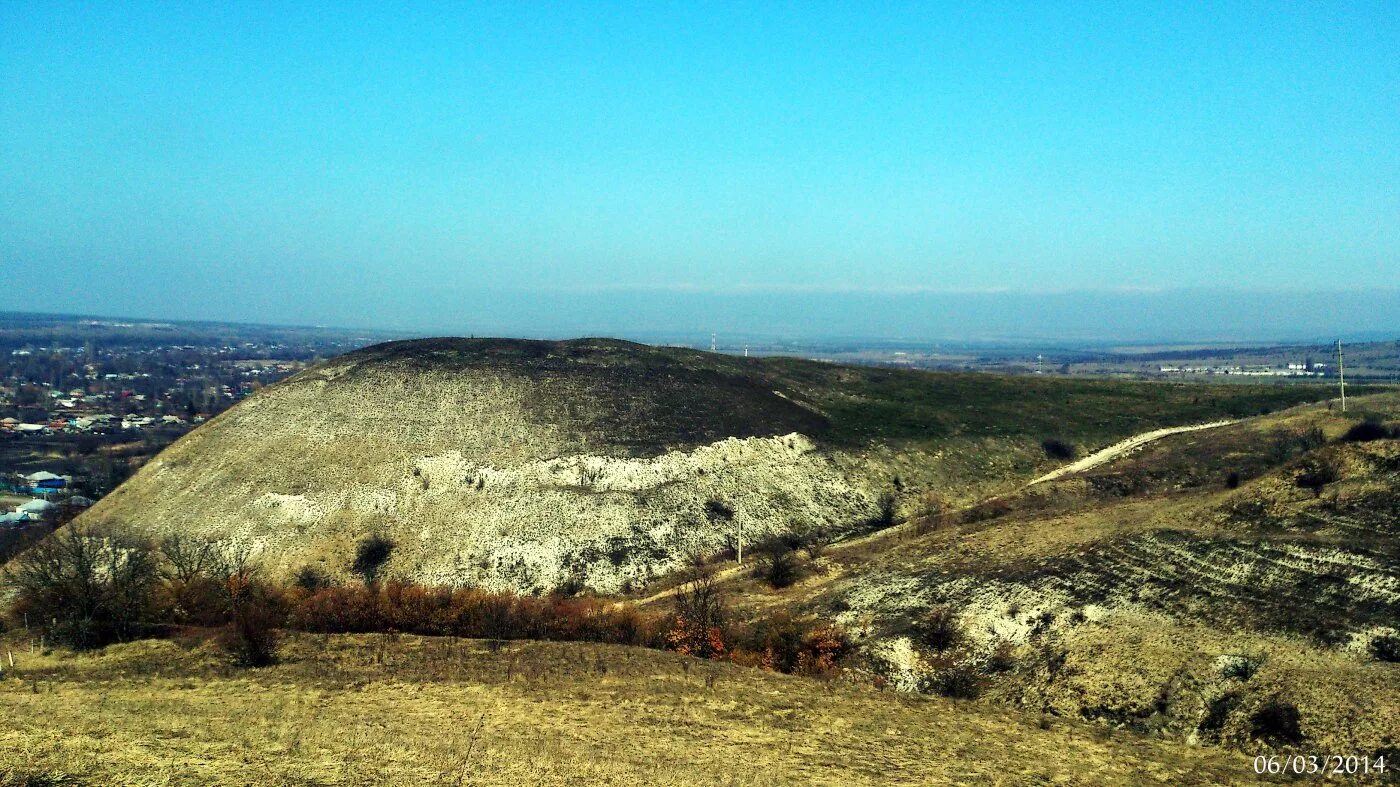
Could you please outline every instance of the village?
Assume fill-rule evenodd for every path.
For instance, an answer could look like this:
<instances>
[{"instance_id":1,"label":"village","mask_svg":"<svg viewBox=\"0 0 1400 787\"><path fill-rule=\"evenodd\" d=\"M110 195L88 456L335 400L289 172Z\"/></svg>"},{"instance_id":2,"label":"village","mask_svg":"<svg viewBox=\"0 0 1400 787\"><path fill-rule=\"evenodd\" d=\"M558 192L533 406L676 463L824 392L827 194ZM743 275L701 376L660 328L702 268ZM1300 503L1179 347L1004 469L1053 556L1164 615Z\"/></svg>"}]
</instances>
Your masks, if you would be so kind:
<instances>
[{"instance_id":1,"label":"village","mask_svg":"<svg viewBox=\"0 0 1400 787\"><path fill-rule=\"evenodd\" d=\"M14 315L10 320L0 319L0 530L11 536L60 525L112 490L161 449L265 385L287 377L323 357L357 346L361 341L341 335L260 328L99 321L70 318L44 319Z\"/></svg>"}]
</instances>

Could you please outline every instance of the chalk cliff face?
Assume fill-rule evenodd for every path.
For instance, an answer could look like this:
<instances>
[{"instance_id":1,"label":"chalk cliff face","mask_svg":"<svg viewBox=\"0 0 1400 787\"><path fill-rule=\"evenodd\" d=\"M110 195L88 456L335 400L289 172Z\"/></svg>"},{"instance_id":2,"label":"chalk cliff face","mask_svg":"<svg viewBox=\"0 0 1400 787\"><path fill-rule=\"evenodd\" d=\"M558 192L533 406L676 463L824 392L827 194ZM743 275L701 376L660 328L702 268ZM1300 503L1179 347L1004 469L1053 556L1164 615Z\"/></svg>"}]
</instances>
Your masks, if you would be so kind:
<instances>
[{"instance_id":1,"label":"chalk cliff face","mask_svg":"<svg viewBox=\"0 0 1400 787\"><path fill-rule=\"evenodd\" d=\"M530 593L579 584L605 592L621 591L678 567L695 553L713 554L740 537L749 545L768 535L824 527L838 534L869 526L891 496L899 512L913 510L931 493L958 500L1019 482L1053 465L1039 447L1051 428L1093 444L1110 442L1145 427L1200 420L1256 405L1239 386L1215 399L1166 387L1117 382L1013 378L856 368L790 359L748 359L594 338L564 342L434 339L383 344L347 354L261 391L173 445L85 515L84 522L113 525L157 538L175 532L221 540L230 549L250 551L269 571L286 576L309 564L343 576L359 540L374 532L397 542L388 573L420 581L469 583Z\"/></svg>"}]
</instances>

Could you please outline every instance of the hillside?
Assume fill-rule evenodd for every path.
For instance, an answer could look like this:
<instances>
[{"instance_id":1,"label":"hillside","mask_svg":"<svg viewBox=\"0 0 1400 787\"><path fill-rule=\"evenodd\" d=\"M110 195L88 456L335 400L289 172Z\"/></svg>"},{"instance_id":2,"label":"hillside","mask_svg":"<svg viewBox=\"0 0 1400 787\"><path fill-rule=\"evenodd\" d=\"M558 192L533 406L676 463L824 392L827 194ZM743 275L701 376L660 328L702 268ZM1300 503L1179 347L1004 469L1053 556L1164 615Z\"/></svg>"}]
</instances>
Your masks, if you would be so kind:
<instances>
[{"instance_id":1,"label":"hillside","mask_svg":"<svg viewBox=\"0 0 1400 787\"><path fill-rule=\"evenodd\" d=\"M881 370L785 359L750 359L607 340L537 341L440 339L382 344L341 356L255 394L169 448L83 517L89 524L108 524L156 537L177 532L219 540L286 576L307 564L343 576L356 542L374 532L397 542L389 572L424 582L480 584L534 593L567 584L613 593L642 585L682 564L690 554L722 551L740 531L750 544L769 534L817 526L848 534L881 519L882 497L908 512L930 491L963 500L1013 486L1054 464L1039 446L1046 435L1094 448L1149 427L1253 414L1319 397L1318 389L1299 387L1191 386Z\"/></svg>"},{"instance_id":2,"label":"hillside","mask_svg":"<svg viewBox=\"0 0 1400 787\"><path fill-rule=\"evenodd\" d=\"M1156 736L1256 750L1341 750L1395 755L1400 741L1400 582L1400 429L1400 395L1390 393L1353 398L1348 416L1324 406L1304 407L1215 429L1171 436L1101 467L1008 494L958 514L915 522L882 538L833 548L816 560L805 560L797 584L778 591L743 573L726 583L736 607L751 615L782 609L838 620L861 640L867 670L911 690L935 686L949 675L974 674L983 701L1066 717L1083 718ZM922 618L936 607L956 618L965 636L943 653L917 645Z\"/></svg>"},{"instance_id":3,"label":"hillside","mask_svg":"<svg viewBox=\"0 0 1400 787\"><path fill-rule=\"evenodd\" d=\"M19 723L0 728L0 785L153 783L215 785L256 784L615 784L698 785L1051 783L1144 784L1239 784L1257 782L1248 757L1220 750L1184 748L1100 729L1079 721L1038 717L931 697L906 696L633 648L563 643L512 643L492 648L488 642L410 637L300 635L288 643L279 667L235 672L208 645L150 642L121 645L91 656L29 656L19 649L19 680L0 681L0 702Z\"/></svg>"}]
</instances>

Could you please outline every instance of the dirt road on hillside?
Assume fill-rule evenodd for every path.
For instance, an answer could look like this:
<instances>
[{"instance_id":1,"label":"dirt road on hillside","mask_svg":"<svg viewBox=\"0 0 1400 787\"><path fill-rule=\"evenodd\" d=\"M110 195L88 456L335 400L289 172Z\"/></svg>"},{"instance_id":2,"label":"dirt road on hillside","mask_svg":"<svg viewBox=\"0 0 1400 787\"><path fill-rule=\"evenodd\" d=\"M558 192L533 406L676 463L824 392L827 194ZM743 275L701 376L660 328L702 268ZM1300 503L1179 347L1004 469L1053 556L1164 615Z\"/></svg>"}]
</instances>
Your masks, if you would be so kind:
<instances>
[{"instance_id":1,"label":"dirt road on hillside","mask_svg":"<svg viewBox=\"0 0 1400 787\"><path fill-rule=\"evenodd\" d=\"M1200 424L1163 428L1141 433L1114 444L1026 483L1022 489L1091 469L1111 461L1147 444L1172 435L1215 428L1237 423L1240 419L1229 419ZM898 534L914 525L913 520L855 538L832 544L827 551L840 551ZM644 606L671 596L688 582L676 586L633 602L637 606ZM751 569L753 565L735 565L715 572L714 578L721 582L746 570ZM965 510L1001 496L997 495L959 510Z\"/></svg>"},{"instance_id":2,"label":"dirt road on hillside","mask_svg":"<svg viewBox=\"0 0 1400 787\"><path fill-rule=\"evenodd\" d=\"M1195 425L1164 428L1139 434L1117 443L1051 472L1028 483L1027 487L1094 468L1132 451L1146 444L1162 438L1177 434L1215 428L1237 423L1239 419L1230 419Z\"/></svg>"}]
</instances>

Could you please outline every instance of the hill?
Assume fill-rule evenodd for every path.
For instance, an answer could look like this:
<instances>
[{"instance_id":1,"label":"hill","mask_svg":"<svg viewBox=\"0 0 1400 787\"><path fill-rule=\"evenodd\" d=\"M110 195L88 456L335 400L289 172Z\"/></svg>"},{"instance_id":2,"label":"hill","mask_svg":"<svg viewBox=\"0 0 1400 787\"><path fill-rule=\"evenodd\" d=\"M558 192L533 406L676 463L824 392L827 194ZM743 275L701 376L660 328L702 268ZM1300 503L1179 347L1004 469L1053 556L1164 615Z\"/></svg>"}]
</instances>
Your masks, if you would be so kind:
<instances>
[{"instance_id":1,"label":"hill","mask_svg":"<svg viewBox=\"0 0 1400 787\"><path fill-rule=\"evenodd\" d=\"M1215 743L1251 750L1346 750L1393 757L1400 751L1400 548L1400 394L1388 393L1352 398L1348 415L1317 404L1213 429L1170 436L1103 466L1010 493L957 514L919 519L880 538L840 545L798 567L798 583L778 591L746 573L733 573L725 584L733 605L747 615L771 615L774 610L838 620L861 642L867 670L908 689L937 689L951 676L968 676L983 700L1194 743ZM944 610L962 634L949 648L932 652L918 643L930 609Z\"/></svg>"},{"instance_id":2,"label":"hill","mask_svg":"<svg viewBox=\"0 0 1400 787\"><path fill-rule=\"evenodd\" d=\"M178 533L220 540L228 550L248 552L281 576L312 565L331 575L345 574L357 541L375 533L396 542L389 573L431 583L471 583L532 593L568 585L614 592L637 588L683 564L690 555L719 553L741 533L745 541L814 527L849 535L917 510L930 493L964 501L1014 487L1057 464L1041 446L1047 436L1088 450L1154 427L1252 415L1323 397L1324 390L1302 386L1210 386L883 370L788 359L752 359L598 339L555 342L481 339L438 339L386 343L349 353L264 389L169 447L82 519L158 537Z\"/></svg>"}]
</instances>

